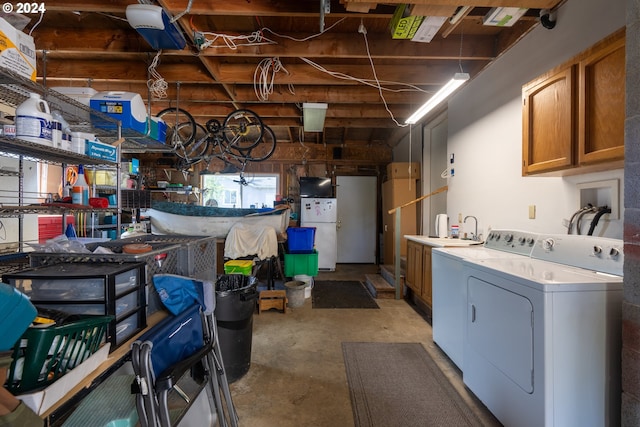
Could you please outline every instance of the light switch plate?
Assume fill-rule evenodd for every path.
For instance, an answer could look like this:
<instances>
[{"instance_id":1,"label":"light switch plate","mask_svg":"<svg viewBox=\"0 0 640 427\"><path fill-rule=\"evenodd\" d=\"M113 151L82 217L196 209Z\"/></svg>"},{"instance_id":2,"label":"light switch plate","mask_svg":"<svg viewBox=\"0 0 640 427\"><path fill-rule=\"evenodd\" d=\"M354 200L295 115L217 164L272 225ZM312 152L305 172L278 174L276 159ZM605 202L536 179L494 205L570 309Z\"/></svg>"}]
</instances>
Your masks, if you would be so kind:
<instances>
[{"instance_id":1,"label":"light switch plate","mask_svg":"<svg viewBox=\"0 0 640 427\"><path fill-rule=\"evenodd\" d=\"M536 213L536 206L534 205L529 205L528 211L529 209L529 216L528 214L529 219L535 219Z\"/></svg>"}]
</instances>

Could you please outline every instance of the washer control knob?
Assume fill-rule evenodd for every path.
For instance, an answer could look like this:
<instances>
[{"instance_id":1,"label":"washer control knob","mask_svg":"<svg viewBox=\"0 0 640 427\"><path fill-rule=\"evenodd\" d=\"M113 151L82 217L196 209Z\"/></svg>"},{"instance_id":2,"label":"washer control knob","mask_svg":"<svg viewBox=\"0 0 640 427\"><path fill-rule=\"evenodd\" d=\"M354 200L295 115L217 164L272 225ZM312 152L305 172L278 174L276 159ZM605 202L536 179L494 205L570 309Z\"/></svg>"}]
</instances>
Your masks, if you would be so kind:
<instances>
[{"instance_id":1,"label":"washer control knob","mask_svg":"<svg viewBox=\"0 0 640 427\"><path fill-rule=\"evenodd\" d=\"M596 246L593 247L593 254L597 256L600 256L602 253L602 247L596 245Z\"/></svg>"},{"instance_id":2,"label":"washer control knob","mask_svg":"<svg viewBox=\"0 0 640 427\"><path fill-rule=\"evenodd\" d=\"M526 238L523 236L522 236L518 238L518 242L522 245L524 245L526 242Z\"/></svg>"},{"instance_id":3,"label":"washer control knob","mask_svg":"<svg viewBox=\"0 0 640 427\"><path fill-rule=\"evenodd\" d=\"M612 247L609 252L610 257L612 258L616 258L619 256L620 252L618 248L614 247Z\"/></svg>"},{"instance_id":4,"label":"washer control knob","mask_svg":"<svg viewBox=\"0 0 640 427\"><path fill-rule=\"evenodd\" d=\"M509 243L513 241L513 234L506 234L505 237L505 241Z\"/></svg>"},{"instance_id":5,"label":"washer control knob","mask_svg":"<svg viewBox=\"0 0 640 427\"><path fill-rule=\"evenodd\" d=\"M548 251L552 249L555 243L555 241L551 238L547 238L542 241L542 245L543 249Z\"/></svg>"},{"instance_id":6,"label":"washer control knob","mask_svg":"<svg viewBox=\"0 0 640 427\"><path fill-rule=\"evenodd\" d=\"M535 242L534 238L529 237L527 240L527 244L530 246L532 246Z\"/></svg>"}]
</instances>

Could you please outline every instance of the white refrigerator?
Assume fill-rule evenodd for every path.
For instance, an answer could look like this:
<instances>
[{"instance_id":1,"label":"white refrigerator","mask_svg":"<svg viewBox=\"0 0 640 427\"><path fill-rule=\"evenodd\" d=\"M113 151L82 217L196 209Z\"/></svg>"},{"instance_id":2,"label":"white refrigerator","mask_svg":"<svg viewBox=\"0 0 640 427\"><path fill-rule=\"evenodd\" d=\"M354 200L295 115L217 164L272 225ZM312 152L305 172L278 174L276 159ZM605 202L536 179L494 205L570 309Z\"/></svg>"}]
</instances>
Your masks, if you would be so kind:
<instances>
[{"instance_id":1,"label":"white refrigerator","mask_svg":"<svg viewBox=\"0 0 640 427\"><path fill-rule=\"evenodd\" d=\"M336 267L337 255L337 202L335 198L301 198L301 227L315 227L315 247L318 253L318 269L323 270L334 271Z\"/></svg>"}]
</instances>

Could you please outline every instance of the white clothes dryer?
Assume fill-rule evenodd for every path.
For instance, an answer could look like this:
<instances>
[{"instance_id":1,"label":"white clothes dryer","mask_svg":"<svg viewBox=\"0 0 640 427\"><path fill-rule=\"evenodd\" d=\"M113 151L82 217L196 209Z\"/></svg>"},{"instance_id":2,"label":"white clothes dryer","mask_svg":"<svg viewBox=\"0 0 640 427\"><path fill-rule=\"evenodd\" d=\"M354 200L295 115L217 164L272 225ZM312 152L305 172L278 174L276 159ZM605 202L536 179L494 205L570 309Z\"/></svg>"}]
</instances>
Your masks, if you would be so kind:
<instances>
[{"instance_id":1,"label":"white clothes dryer","mask_svg":"<svg viewBox=\"0 0 640 427\"><path fill-rule=\"evenodd\" d=\"M584 236L548 235L538 237L530 258L462 260L467 290L467 303L463 374L463 381L504 425L532 426L601 426L618 425L620 421L620 370L623 243L618 240Z\"/></svg>"},{"instance_id":2,"label":"white clothes dryer","mask_svg":"<svg viewBox=\"0 0 640 427\"><path fill-rule=\"evenodd\" d=\"M538 234L520 230L493 230L483 245L476 245L464 247L451 247L433 248L432 253L432 322L433 340L459 368L463 369L465 327L466 323L467 288L463 273L462 259L496 259L529 257L531 253Z\"/></svg>"}]
</instances>

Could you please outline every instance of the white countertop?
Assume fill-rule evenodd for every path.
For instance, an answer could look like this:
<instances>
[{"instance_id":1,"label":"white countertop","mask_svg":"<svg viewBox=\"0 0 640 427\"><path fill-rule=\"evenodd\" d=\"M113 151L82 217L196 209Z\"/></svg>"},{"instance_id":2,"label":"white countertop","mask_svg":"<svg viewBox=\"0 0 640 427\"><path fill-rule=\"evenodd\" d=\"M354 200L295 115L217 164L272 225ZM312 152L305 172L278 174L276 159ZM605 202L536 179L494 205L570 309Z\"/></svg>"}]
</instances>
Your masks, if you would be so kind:
<instances>
[{"instance_id":1,"label":"white countertop","mask_svg":"<svg viewBox=\"0 0 640 427\"><path fill-rule=\"evenodd\" d=\"M407 239L415 242L434 247L443 247L464 246L468 246L481 244L484 242L464 239L455 238L441 238L431 237L419 235L403 235Z\"/></svg>"}]
</instances>

